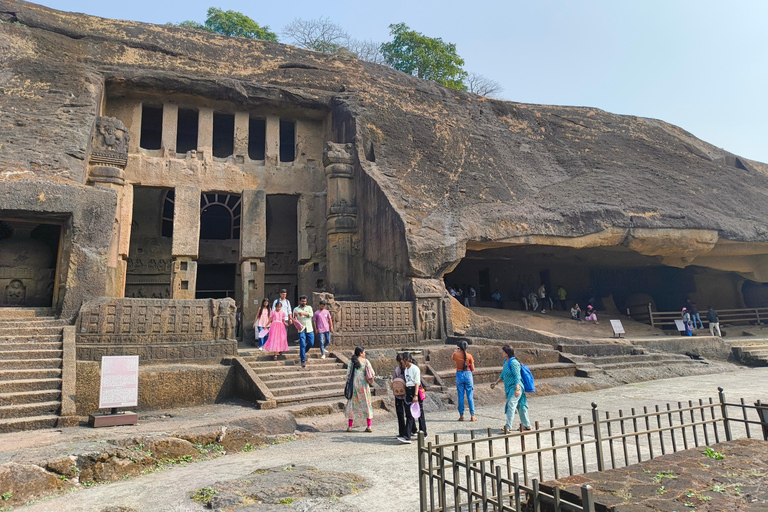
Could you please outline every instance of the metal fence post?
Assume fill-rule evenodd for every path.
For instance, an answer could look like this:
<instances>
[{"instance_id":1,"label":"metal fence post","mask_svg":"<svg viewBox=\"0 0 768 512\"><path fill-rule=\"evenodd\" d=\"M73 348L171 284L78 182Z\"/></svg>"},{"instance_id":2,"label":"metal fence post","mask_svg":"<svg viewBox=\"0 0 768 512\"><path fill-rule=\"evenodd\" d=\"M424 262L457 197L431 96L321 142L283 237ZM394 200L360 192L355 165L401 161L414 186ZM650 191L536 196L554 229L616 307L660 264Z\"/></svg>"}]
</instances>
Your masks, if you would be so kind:
<instances>
[{"instance_id":1,"label":"metal fence post","mask_svg":"<svg viewBox=\"0 0 768 512\"><path fill-rule=\"evenodd\" d=\"M424 444L425 438L424 433L420 431L418 434L418 466L419 480L420 502L420 510L423 512L427 510L428 506L426 496L426 484L424 474L424 452L425 448Z\"/></svg>"},{"instance_id":2,"label":"metal fence post","mask_svg":"<svg viewBox=\"0 0 768 512\"><path fill-rule=\"evenodd\" d=\"M768 441L768 405L763 404L759 399L755 404L760 420L763 432L764 440Z\"/></svg>"},{"instance_id":3,"label":"metal fence post","mask_svg":"<svg viewBox=\"0 0 768 512\"><path fill-rule=\"evenodd\" d=\"M595 512L595 509L593 493L593 489L591 485L586 485L581 487L582 499L582 508L583 512Z\"/></svg>"},{"instance_id":4,"label":"metal fence post","mask_svg":"<svg viewBox=\"0 0 768 512\"><path fill-rule=\"evenodd\" d=\"M598 471L604 471L604 462L602 440L601 430L600 427L599 412L597 409L597 405L594 401L591 405L592 405L593 426L593 431L596 443L596 451L598 467Z\"/></svg>"},{"instance_id":5,"label":"metal fence post","mask_svg":"<svg viewBox=\"0 0 768 512\"><path fill-rule=\"evenodd\" d=\"M727 442L732 440L731 430L727 413L726 399L724 393L724 388L718 386L719 397L723 419L724 429Z\"/></svg>"}]
</instances>

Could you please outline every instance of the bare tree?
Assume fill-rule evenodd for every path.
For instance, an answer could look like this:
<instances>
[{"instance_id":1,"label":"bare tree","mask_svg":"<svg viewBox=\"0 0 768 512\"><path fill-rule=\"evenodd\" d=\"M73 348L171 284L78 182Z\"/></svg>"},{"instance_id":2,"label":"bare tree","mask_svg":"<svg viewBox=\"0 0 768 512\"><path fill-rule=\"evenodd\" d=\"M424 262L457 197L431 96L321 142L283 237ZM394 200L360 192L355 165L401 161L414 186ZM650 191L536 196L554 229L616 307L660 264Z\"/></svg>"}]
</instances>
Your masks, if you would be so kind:
<instances>
[{"instance_id":1,"label":"bare tree","mask_svg":"<svg viewBox=\"0 0 768 512\"><path fill-rule=\"evenodd\" d=\"M298 18L294 20L283 29L283 35L291 41L295 46L315 51L331 54L338 54L342 49L346 49L350 37L340 26L334 23L328 17L311 20L306 20Z\"/></svg>"},{"instance_id":2,"label":"bare tree","mask_svg":"<svg viewBox=\"0 0 768 512\"><path fill-rule=\"evenodd\" d=\"M372 40L364 40L350 39L347 45L348 49L357 56L357 59L377 64L386 65L386 62L380 50L381 44Z\"/></svg>"},{"instance_id":3,"label":"bare tree","mask_svg":"<svg viewBox=\"0 0 768 512\"><path fill-rule=\"evenodd\" d=\"M504 89L498 82L477 73L470 73L466 79L465 82L468 92L489 97L497 97Z\"/></svg>"},{"instance_id":4,"label":"bare tree","mask_svg":"<svg viewBox=\"0 0 768 512\"><path fill-rule=\"evenodd\" d=\"M351 38L342 27L326 17L312 20L295 19L283 29L282 35L294 45L298 47L329 54L353 57L362 60L379 64L385 64L384 59L379 50L380 44L370 40L359 40Z\"/></svg>"}]
</instances>

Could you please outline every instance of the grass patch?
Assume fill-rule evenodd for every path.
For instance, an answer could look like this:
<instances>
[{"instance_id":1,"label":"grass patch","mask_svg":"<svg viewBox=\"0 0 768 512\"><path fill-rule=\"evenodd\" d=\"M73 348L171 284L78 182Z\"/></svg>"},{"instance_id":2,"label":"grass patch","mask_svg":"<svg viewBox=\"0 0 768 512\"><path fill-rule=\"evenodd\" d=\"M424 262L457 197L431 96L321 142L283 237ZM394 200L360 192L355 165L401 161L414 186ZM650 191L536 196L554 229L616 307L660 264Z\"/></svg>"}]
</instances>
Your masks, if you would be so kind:
<instances>
[{"instance_id":1,"label":"grass patch","mask_svg":"<svg viewBox=\"0 0 768 512\"><path fill-rule=\"evenodd\" d=\"M286 498L284 498L279 501L278 500L278 504L287 505L292 504L295 500L294 498L288 497Z\"/></svg>"},{"instance_id":2,"label":"grass patch","mask_svg":"<svg viewBox=\"0 0 768 512\"><path fill-rule=\"evenodd\" d=\"M703 453L706 457L717 460L721 460L724 459L724 455L721 453L714 450L710 447L706 447L705 451Z\"/></svg>"},{"instance_id":3,"label":"grass patch","mask_svg":"<svg viewBox=\"0 0 768 512\"><path fill-rule=\"evenodd\" d=\"M210 487L204 487L202 488L190 493L190 497L195 501L202 504L207 505L212 498L217 495L220 491L217 490Z\"/></svg>"}]
</instances>

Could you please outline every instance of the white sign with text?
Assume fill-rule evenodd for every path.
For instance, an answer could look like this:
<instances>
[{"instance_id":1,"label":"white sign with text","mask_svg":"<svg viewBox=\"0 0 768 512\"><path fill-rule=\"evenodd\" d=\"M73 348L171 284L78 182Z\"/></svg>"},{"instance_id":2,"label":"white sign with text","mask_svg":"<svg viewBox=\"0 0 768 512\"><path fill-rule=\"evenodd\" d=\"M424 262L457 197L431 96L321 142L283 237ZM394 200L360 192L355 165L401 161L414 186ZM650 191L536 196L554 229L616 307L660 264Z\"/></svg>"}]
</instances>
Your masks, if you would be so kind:
<instances>
[{"instance_id":1,"label":"white sign with text","mask_svg":"<svg viewBox=\"0 0 768 512\"><path fill-rule=\"evenodd\" d=\"M133 356L103 356L101 366L101 378L99 408L102 409L137 406L138 400L138 389L139 355Z\"/></svg>"}]
</instances>

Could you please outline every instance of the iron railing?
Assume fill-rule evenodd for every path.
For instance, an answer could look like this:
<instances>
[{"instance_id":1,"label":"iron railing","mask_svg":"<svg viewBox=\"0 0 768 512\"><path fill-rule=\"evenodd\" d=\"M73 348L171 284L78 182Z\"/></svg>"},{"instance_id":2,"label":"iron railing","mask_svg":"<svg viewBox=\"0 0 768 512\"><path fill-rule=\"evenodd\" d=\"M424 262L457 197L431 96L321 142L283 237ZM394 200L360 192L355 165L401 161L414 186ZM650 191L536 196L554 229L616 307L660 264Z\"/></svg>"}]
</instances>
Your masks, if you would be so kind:
<instances>
[{"instance_id":1,"label":"iron railing","mask_svg":"<svg viewBox=\"0 0 768 512\"><path fill-rule=\"evenodd\" d=\"M420 433L418 451L421 512L487 510L502 512L521 512L521 501L527 501L528 510L538 511L541 503L551 504L546 508L556 511L591 511L594 507L590 489L582 487L582 503L572 503L561 499L556 487L551 495L539 489L539 482L573 475L624 467L666 454L740 438L761 437L768 441L768 404L757 403L748 406L743 398L738 402L727 402L722 387L717 399L712 398L647 407L614 413L599 411L596 403L592 404L592 417L585 420L579 415L575 423L564 418L561 424L552 419L545 423L536 422L534 431L494 434L490 428L486 431L471 431L468 438L455 433L450 441L441 441L440 436L435 436L433 443ZM760 432L750 429L751 425L760 426Z\"/></svg>"},{"instance_id":2,"label":"iron railing","mask_svg":"<svg viewBox=\"0 0 768 512\"><path fill-rule=\"evenodd\" d=\"M645 323L649 323L651 326L663 329L665 328L676 329L675 320L681 320L681 311L653 311L652 304L648 303L645 310L639 308L640 305L634 305L627 309L629 315L630 310L634 312L630 316L634 319ZM742 308L740 309L730 309L718 310L718 318L721 325L726 324L754 324L759 325L764 322L768 322L768 308ZM706 311L699 313L702 317L703 323L707 328L709 324L706 318Z\"/></svg>"}]
</instances>

